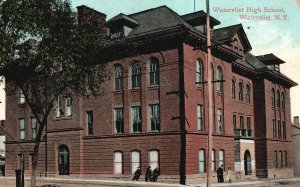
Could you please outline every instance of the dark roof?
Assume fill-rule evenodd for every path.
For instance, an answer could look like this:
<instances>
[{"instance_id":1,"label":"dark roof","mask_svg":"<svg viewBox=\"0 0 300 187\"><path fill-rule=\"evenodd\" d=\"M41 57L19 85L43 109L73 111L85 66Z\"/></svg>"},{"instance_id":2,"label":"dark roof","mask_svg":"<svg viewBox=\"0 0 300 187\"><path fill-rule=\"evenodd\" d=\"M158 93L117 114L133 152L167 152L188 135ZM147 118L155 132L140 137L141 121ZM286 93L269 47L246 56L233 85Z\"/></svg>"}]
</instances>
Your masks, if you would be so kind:
<instances>
[{"instance_id":1,"label":"dark roof","mask_svg":"<svg viewBox=\"0 0 300 187\"><path fill-rule=\"evenodd\" d=\"M123 23L135 26L139 25L138 21L137 21L134 19L133 19L130 17L122 13L121 13L116 16L112 18L108 21L107 22L108 25L117 24L122 22Z\"/></svg>"},{"instance_id":2,"label":"dark roof","mask_svg":"<svg viewBox=\"0 0 300 187\"><path fill-rule=\"evenodd\" d=\"M255 57L257 58L265 64L267 65L276 64L282 64L286 62L282 60L273 54L271 53L269 54L268 54L257 56Z\"/></svg>"},{"instance_id":3,"label":"dark roof","mask_svg":"<svg viewBox=\"0 0 300 187\"><path fill-rule=\"evenodd\" d=\"M207 14L203 11L201 11L203 10L187 14L181 16L181 18L190 24L194 26L199 24L203 24L206 23L206 18ZM221 22L213 17L211 15L210 17L211 18L210 20L211 26L219 25Z\"/></svg>"},{"instance_id":4,"label":"dark roof","mask_svg":"<svg viewBox=\"0 0 300 187\"><path fill-rule=\"evenodd\" d=\"M257 70L259 69L263 69L267 68L265 64L263 63L252 54L250 52L246 52L248 53L245 53L245 65L246 65L252 68L253 69Z\"/></svg>"}]
</instances>

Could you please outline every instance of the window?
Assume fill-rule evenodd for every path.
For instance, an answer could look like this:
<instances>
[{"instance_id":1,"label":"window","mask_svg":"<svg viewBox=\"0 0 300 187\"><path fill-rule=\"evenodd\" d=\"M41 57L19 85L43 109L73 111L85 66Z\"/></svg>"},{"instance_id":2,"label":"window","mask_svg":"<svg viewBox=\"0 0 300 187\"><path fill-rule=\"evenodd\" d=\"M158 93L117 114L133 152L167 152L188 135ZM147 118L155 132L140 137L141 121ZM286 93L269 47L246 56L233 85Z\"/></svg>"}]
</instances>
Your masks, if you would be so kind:
<instances>
[{"instance_id":1,"label":"window","mask_svg":"<svg viewBox=\"0 0 300 187\"><path fill-rule=\"evenodd\" d=\"M131 152L131 162L132 174L136 171L139 166L140 168L140 152L136 151L132 151L134 152Z\"/></svg>"},{"instance_id":2,"label":"window","mask_svg":"<svg viewBox=\"0 0 300 187\"><path fill-rule=\"evenodd\" d=\"M20 96L19 100L20 98L19 102L20 104L24 104L25 102L25 96L22 91L21 89L20 92Z\"/></svg>"},{"instance_id":3,"label":"window","mask_svg":"<svg viewBox=\"0 0 300 187\"><path fill-rule=\"evenodd\" d=\"M36 139L37 131L37 119L35 118L31 118L31 129L32 139Z\"/></svg>"},{"instance_id":4,"label":"window","mask_svg":"<svg viewBox=\"0 0 300 187\"><path fill-rule=\"evenodd\" d=\"M160 117L159 106L157 103L156 105L152 105L150 106L151 112L151 131L160 131Z\"/></svg>"},{"instance_id":5,"label":"window","mask_svg":"<svg viewBox=\"0 0 300 187\"><path fill-rule=\"evenodd\" d=\"M60 145L59 147L58 160L59 158L58 167L59 171L59 175L69 175L70 165L70 161L69 157L70 159L69 148L65 145Z\"/></svg>"},{"instance_id":6,"label":"window","mask_svg":"<svg viewBox=\"0 0 300 187\"><path fill-rule=\"evenodd\" d=\"M275 91L272 87L272 94L271 92L272 96L271 95L272 102L272 107L275 107Z\"/></svg>"},{"instance_id":7,"label":"window","mask_svg":"<svg viewBox=\"0 0 300 187\"><path fill-rule=\"evenodd\" d=\"M235 88L235 81L236 80L232 79L232 98L235 99L236 99L236 94L235 91L236 93Z\"/></svg>"},{"instance_id":8,"label":"window","mask_svg":"<svg viewBox=\"0 0 300 187\"><path fill-rule=\"evenodd\" d=\"M244 129L244 117L242 116L240 116L240 129Z\"/></svg>"},{"instance_id":9,"label":"window","mask_svg":"<svg viewBox=\"0 0 300 187\"><path fill-rule=\"evenodd\" d=\"M150 63L150 83L151 87L153 85L159 85L159 63L157 59L155 58L151 58Z\"/></svg>"},{"instance_id":10,"label":"window","mask_svg":"<svg viewBox=\"0 0 300 187\"><path fill-rule=\"evenodd\" d=\"M275 71L276 71L280 72L280 68L279 64L275 64L274 67Z\"/></svg>"},{"instance_id":11,"label":"window","mask_svg":"<svg viewBox=\"0 0 300 187\"><path fill-rule=\"evenodd\" d=\"M281 138L281 134L282 136L281 131L281 121L278 121L278 138Z\"/></svg>"},{"instance_id":12,"label":"window","mask_svg":"<svg viewBox=\"0 0 300 187\"><path fill-rule=\"evenodd\" d=\"M223 166L223 170L225 168L224 165L225 167L224 162L224 150L220 150L219 153L219 168L222 164Z\"/></svg>"},{"instance_id":13,"label":"window","mask_svg":"<svg viewBox=\"0 0 300 187\"><path fill-rule=\"evenodd\" d=\"M70 96L66 98L66 114L68 117L72 116L72 99Z\"/></svg>"},{"instance_id":14,"label":"window","mask_svg":"<svg viewBox=\"0 0 300 187\"><path fill-rule=\"evenodd\" d=\"M86 112L87 126L88 131L87 134L89 135L93 135L93 111L88 111Z\"/></svg>"},{"instance_id":15,"label":"window","mask_svg":"<svg viewBox=\"0 0 300 187\"><path fill-rule=\"evenodd\" d=\"M141 77L140 66L138 62L136 62L132 64L131 69L131 76L132 84L132 88L136 88L140 87L140 79Z\"/></svg>"},{"instance_id":16,"label":"window","mask_svg":"<svg viewBox=\"0 0 300 187\"><path fill-rule=\"evenodd\" d=\"M25 138L25 120L23 119L19 119L19 131L20 135L19 133L20 140L24 140Z\"/></svg>"},{"instance_id":17,"label":"window","mask_svg":"<svg viewBox=\"0 0 300 187\"><path fill-rule=\"evenodd\" d=\"M238 89L239 95L239 101L243 101L243 85L241 81L239 84L239 91Z\"/></svg>"},{"instance_id":18,"label":"window","mask_svg":"<svg viewBox=\"0 0 300 187\"><path fill-rule=\"evenodd\" d=\"M219 92L223 92L223 81L222 83L223 79L223 71L221 67L219 66L217 69L217 82L218 80L217 85L217 91Z\"/></svg>"},{"instance_id":19,"label":"window","mask_svg":"<svg viewBox=\"0 0 300 187\"><path fill-rule=\"evenodd\" d=\"M247 117L247 129L250 130L251 130L251 118L249 117Z\"/></svg>"},{"instance_id":20,"label":"window","mask_svg":"<svg viewBox=\"0 0 300 187\"><path fill-rule=\"evenodd\" d=\"M248 84L246 87L246 103L249 104L250 104L250 91L251 93L250 87Z\"/></svg>"},{"instance_id":21,"label":"window","mask_svg":"<svg viewBox=\"0 0 300 187\"><path fill-rule=\"evenodd\" d=\"M277 138L277 134L276 121L275 119L272 120L273 126L273 138Z\"/></svg>"},{"instance_id":22,"label":"window","mask_svg":"<svg viewBox=\"0 0 300 187\"><path fill-rule=\"evenodd\" d=\"M142 132L141 116L141 107L139 106L134 106L136 107L132 107L131 110L132 127L132 132L136 133L141 132Z\"/></svg>"},{"instance_id":23,"label":"window","mask_svg":"<svg viewBox=\"0 0 300 187\"><path fill-rule=\"evenodd\" d=\"M200 151L199 149L199 172L205 172L205 152L202 148Z\"/></svg>"},{"instance_id":24,"label":"window","mask_svg":"<svg viewBox=\"0 0 300 187\"><path fill-rule=\"evenodd\" d=\"M152 151L149 151L149 160L150 166L153 170L154 169L159 166L159 155L158 151L154 150L150 150Z\"/></svg>"},{"instance_id":25,"label":"window","mask_svg":"<svg viewBox=\"0 0 300 187\"><path fill-rule=\"evenodd\" d=\"M203 66L203 62L201 60L197 60L196 63L196 82L198 83L197 85L201 87L203 86L203 79L204 75L203 71L204 73L203 68L204 70Z\"/></svg>"},{"instance_id":26,"label":"window","mask_svg":"<svg viewBox=\"0 0 300 187\"><path fill-rule=\"evenodd\" d=\"M278 167L282 168L283 166L282 153L282 151L279 151L278 160Z\"/></svg>"},{"instance_id":27,"label":"window","mask_svg":"<svg viewBox=\"0 0 300 187\"><path fill-rule=\"evenodd\" d=\"M274 151L274 167L277 168L278 166L278 160L277 155L277 151Z\"/></svg>"},{"instance_id":28,"label":"window","mask_svg":"<svg viewBox=\"0 0 300 187\"><path fill-rule=\"evenodd\" d=\"M211 80L214 81L214 68L212 64L211 65ZM214 83L211 84L212 88L212 94L214 94Z\"/></svg>"},{"instance_id":29,"label":"window","mask_svg":"<svg viewBox=\"0 0 300 187\"><path fill-rule=\"evenodd\" d=\"M115 68L115 90L119 91L123 90L123 67L122 69L121 65L116 65Z\"/></svg>"},{"instance_id":30,"label":"window","mask_svg":"<svg viewBox=\"0 0 300 187\"><path fill-rule=\"evenodd\" d=\"M287 151L284 151L284 167L287 167L287 160L288 162L287 155Z\"/></svg>"},{"instance_id":31,"label":"window","mask_svg":"<svg viewBox=\"0 0 300 187\"><path fill-rule=\"evenodd\" d=\"M56 103L56 118L60 118L62 114L61 103L61 96L57 96Z\"/></svg>"},{"instance_id":32,"label":"window","mask_svg":"<svg viewBox=\"0 0 300 187\"><path fill-rule=\"evenodd\" d=\"M286 126L285 122L282 122L283 135L283 139L286 139Z\"/></svg>"},{"instance_id":33,"label":"window","mask_svg":"<svg viewBox=\"0 0 300 187\"><path fill-rule=\"evenodd\" d=\"M117 174L122 174L123 172L123 164L122 160L123 162L123 157L122 152L115 152L114 155L114 171L115 169L114 173Z\"/></svg>"},{"instance_id":34,"label":"window","mask_svg":"<svg viewBox=\"0 0 300 187\"><path fill-rule=\"evenodd\" d=\"M204 131L203 115L203 107L202 105L198 105L197 108L197 126L199 131Z\"/></svg>"},{"instance_id":35,"label":"window","mask_svg":"<svg viewBox=\"0 0 300 187\"><path fill-rule=\"evenodd\" d=\"M281 102L281 106L284 111L285 108L285 96L283 92L282 91Z\"/></svg>"},{"instance_id":36,"label":"window","mask_svg":"<svg viewBox=\"0 0 300 187\"><path fill-rule=\"evenodd\" d=\"M124 133L124 127L123 112L123 108L115 108L114 111L114 119L115 129L115 133L120 134L120 133Z\"/></svg>"},{"instance_id":37,"label":"window","mask_svg":"<svg viewBox=\"0 0 300 187\"><path fill-rule=\"evenodd\" d=\"M277 91L277 107L280 108L281 102L280 97L280 93L281 92Z\"/></svg>"},{"instance_id":38,"label":"window","mask_svg":"<svg viewBox=\"0 0 300 187\"><path fill-rule=\"evenodd\" d=\"M236 114L233 114L233 128L236 129L237 129L236 124Z\"/></svg>"},{"instance_id":39,"label":"window","mask_svg":"<svg viewBox=\"0 0 300 187\"><path fill-rule=\"evenodd\" d=\"M223 111L220 109L217 110L218 116L218 133L222 133L223 129Z\"/></svg>"},{"instance_id":40,"label":"window","mask_svg":"<svg viewBox=\"0 0 300 187\"><path fill-rule=\"evenodd\" d=\"M215 154L215 150L212 150L212 171L215 171L216 167Z\"/></svg>"}]
</instances>

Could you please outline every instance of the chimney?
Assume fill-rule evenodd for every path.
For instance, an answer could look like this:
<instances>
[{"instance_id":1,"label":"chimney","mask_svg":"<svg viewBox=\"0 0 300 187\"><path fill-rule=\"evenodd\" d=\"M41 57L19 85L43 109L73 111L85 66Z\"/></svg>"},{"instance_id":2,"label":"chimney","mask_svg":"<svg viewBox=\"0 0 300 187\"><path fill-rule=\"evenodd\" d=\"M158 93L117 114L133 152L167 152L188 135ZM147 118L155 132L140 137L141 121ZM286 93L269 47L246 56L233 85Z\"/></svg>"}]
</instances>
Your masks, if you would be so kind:
<instances>
[{"instance_id":1,"label":"chimney","mask_svg":"<svg viewBox=\"0 0 300 187\"><path fill-rule=\"evenodd\" d=\"M296 126L300 126L299 121L299 116L295 116L294 119L293 124Z\"/></svg>"},{"instance_id":2,"label":"chimney","mask_svg":"<svg viewBox=\"0 0 300 187\"><path fill-rule=\"evenodd\" d=\"M93 9L84 5L82 5L77 7L78 13L78 25L91 24L96 24L96 25L100 30L100 32L106 34L106 32L107 32L105 27L106 21L106 14L104 14Z\"/></svg>"}]
</instances>

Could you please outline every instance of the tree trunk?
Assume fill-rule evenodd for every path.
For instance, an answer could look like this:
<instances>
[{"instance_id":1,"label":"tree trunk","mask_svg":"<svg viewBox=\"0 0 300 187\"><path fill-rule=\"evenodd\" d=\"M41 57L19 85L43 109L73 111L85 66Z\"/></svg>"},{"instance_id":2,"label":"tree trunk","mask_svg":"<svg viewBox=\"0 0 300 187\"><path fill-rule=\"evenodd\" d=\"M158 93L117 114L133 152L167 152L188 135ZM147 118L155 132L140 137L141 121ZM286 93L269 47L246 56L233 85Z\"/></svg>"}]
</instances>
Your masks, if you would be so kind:
<instances>
[{"instance_id":1,"label":"tree trunk","mask_svg":"<svg viewBox=\"0 0 300 187\"><path fill-rule=\"evenodd\" d=\"M40 141L41 138L39 137L37 137L34 148L34 151L32 157L32 167L31 182L31 187L36 187L36 170L37 166L38 156Z\"/></svg>"}]
</instances>

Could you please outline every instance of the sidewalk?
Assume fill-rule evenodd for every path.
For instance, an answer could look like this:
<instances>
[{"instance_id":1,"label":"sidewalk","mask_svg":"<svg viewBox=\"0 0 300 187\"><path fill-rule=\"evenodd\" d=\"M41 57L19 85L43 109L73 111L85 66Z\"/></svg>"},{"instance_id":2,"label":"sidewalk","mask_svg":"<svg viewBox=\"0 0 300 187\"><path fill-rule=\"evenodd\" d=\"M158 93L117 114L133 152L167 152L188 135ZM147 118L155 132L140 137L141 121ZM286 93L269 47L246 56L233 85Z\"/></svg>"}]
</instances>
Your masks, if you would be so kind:
<instances>
[{"instance_id":1,"label":"sidewalk","mask_svg":"<svg viewBox=\"0 0 300 187\"><path fill-rule=\"evenodd\" d=\"M52 178L41 178L37 177L37 186L50 185L62 187L97 187L115 186L122 187L120 186L133 187L141 187L139 186L148 187L155 187L153 186L162 187L206 187L206 184L183 185L177 184L159 183L158 181L157 183L137 181L131 181L109 180L88 179L78 178L58 178L60 177ZM247 181L228 183L215 183L211 186L217 187L228 186L232 187L245 186L249 186L253 187L255 186L262 187L281 186L281 185L286 187L291 186L295 187L300 186L300 178L294 178L290 179L285 179L267 180ZM15 177L0 177L0 187L15 187ZM30 178L25 176L25 187L29 186L30 182Z\"/></svg>"}]
</instances>

